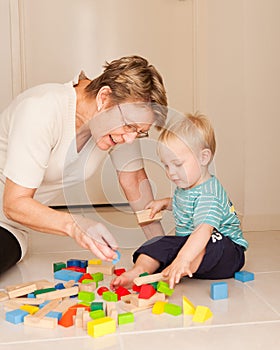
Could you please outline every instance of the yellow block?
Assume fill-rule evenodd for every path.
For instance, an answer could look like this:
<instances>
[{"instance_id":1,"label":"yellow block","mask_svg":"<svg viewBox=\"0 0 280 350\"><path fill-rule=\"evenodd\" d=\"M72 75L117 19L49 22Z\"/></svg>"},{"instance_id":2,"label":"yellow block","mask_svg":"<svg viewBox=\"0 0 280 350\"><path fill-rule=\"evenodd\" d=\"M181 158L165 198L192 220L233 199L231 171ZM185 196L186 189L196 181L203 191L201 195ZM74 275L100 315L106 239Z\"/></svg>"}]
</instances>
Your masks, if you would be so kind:
<instances>
[{"instance_id":1,"label":"yellow block","mask_svg":"<svg viewBox=\"0 0 280 350\"><path fill-rule=\"evenodd\" d=\"M152 309L152 313L155 314L160 314L164 313L164 305L168 302L160 301L156 301Z\"/></svg>"},{"instance_id":2,"label":"yellow block","mask_svg":"<svg viewBox=\"0 0 280 350\"><path fill-rule=\"evenodd\" d=\"M116 321L110 317L104 317L102 318L90 321L87 324L87 331L89 335L96 338L107 334L114 333L116 330Z\"/></svg>"},{"instance_id":3,"label":"yellow block","mask_svg":"<svg viewBox=\"0 0 280 350\"><path fill-rule=\"evenodd\" d=\"M192 303L187 297L183 296L183 314L186 315L193 315L195 312L195 307Z\"/></svg>"},{"instance_id":4,"label":"yellow block","mask_svg":"<svg viewBox=\"0 0 280 350\"><path fill-rule=\"evenodd\" d=\"M88 260L88 265L101 265L102 264L102 260L98 259L90 259L92 260Z\"/></svg>"},{"instance_id":5,"label":"yellow block","mask_svg":"<svg viewBox=\"0 0 280 350\"><path fill-rule=\"evenodd\" d=\"M194 321L192 322L200 322L200 323L204 322L213 316L213 315L211 311L208 307L204 306L197 306L195 310L195 312L192 320Z\"/></svg>"},{"instance_id":6,"label":"yellow block","mask_svg":"<svg viewBox=\"0 0 280 350\"><path fill-rule=\"evenodd\" d=\"M21 304L20 309L27 312L32 315L36 313L39 309L39 307L30 305L22 305Z\"/></svg>"}]
</instances>

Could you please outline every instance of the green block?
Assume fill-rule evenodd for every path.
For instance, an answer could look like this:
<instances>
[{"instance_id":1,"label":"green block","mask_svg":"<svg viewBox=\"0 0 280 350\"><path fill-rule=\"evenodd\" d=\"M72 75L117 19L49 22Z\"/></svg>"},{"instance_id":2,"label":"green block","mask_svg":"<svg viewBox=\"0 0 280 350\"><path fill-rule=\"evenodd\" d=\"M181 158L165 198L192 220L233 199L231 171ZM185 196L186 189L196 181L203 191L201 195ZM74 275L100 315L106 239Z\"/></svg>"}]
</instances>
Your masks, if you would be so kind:
<instances>
[{"instance_id":1,"label":"green block","mask_svg":"<svg viewBox=\"0 0 280 350\"><path fill-rule=\"evenodd\" d=\"M159 281L157 287L157 291L163 293L168 296L171 296L173 294L174 290L175 289L170 289L168 283L163 281Z\"/></svg>"},{"instance_id":2,"label":"green block","mask_svg":"<svg viewBox=\"0 0 280 350\"><path fill-rule=\"evenodd\" d=\"M92 302L90 305L90 307L91 311L102 310L103 310L103 302Z\"/></svg>"},{"instance_id":3,"label":"green block","mask_svg":"<svg viewBox=\"0 0 280 350\"><path fill-rule=\"evenodd\" d=\"M80 291L78 294L78 299L84 301L88 302L92 302L95 298L95 294L92 292L84 291Z\"/></svg>"},{"instance_id":4,"label":"green block","mask_svg":"<svg viewBox=\"0 0 280 350\"><path fill-rule=\"evenodd\" d=\"M158 282L151 282L153 283L148 283L153 286L155 290L157 290Z\"/></svg>"},{"instance_id":5,"label":"green block","mask_svg":"<svg viewBox=\"0 0 280 350\"><path fill-rule=\"evenodd\" d=\"M41 289L34 291L34 295L36 296L37 295L46 293L56 291L56 288L44 288L46 289Z\"/></svg>"},{"instance_id":6,"label":"green block","mask_svg":"<svg viewBox=\"0 0 280 350\"><path fill-rule=\"evenodd\" d=\"M118 295L116 293L109 291L107 291L102 294L102 298L106 301L110 301L117 302L118 300Z\"/></svg>"},{"instance_id":7,"label":"green block","mask_svg":"<svg viewBox=\"0 0 280 350\"><path fill-rule=\"evenodd\" d=\"M97 282L93 281L95 280L89 279L84 279L83 281L82 279L82 284L85 284L96 283L96 287L97 286Z\"/></svg>"},{"instance_id":8,"label":"green block","mask_svg":"<svg viewBox=\"0 0 280 350\"><path fill-rule=\"evenodd\" d=\"M181 306L175 304L167 303L164 306L164 312L172 315L177 316L181 314L182 314L182 310Z\"/></svg>"},{"instance_id":9,"label":"green block","mask_svg":"<svg viewBox=\"0 0 280 350\"><path fill-rule=\"evenodd\" d=\"M82 305L88 307L92 306L91 305L91 302L82 301L82 302L77 303L80 305Z\"/></svg>"},{"instance_id":10,"label":"green block","mask_svg":"<svg viewBox=\"0 0 280 350\"><path fill-rule=\"evenodd\" d=\"M124 324L133 323L134 321L134 314L130 312L128 312L126 313L118 314L118 324L120 325Z\"/></svg>"},{"instance_id":11,"label":"green block","mask_svg":"<svg viewBox=\"0 0 280 350\"><path fill-rule=\"evenodd\" d=\"M105 313L104 310L96 310L89 312L90 317L94 320L97 319L105 317Z\"/></svg>"},{"instance_id":12,"label":"green block","mask_svg":"<svg viewBox=\"0 0 280 350\"><path fill-rule=\"evenodd\" d=\"M53 272L59 271L60 270L64 268L66 268L66 263L62 262L55 262L57 263L53 263Z\"/></svg>"},{"instance_id":13,"label":"green block","mask_svg":"<svg viewBox=\"0 0 280 350\"><path fill-rule=\"evenodd\" d=\"M104 276L103 273L99 272L96 273L90 275L92 276L92 277L95 282L103 281L104 280Z\"/></svg>"}]
</instances>

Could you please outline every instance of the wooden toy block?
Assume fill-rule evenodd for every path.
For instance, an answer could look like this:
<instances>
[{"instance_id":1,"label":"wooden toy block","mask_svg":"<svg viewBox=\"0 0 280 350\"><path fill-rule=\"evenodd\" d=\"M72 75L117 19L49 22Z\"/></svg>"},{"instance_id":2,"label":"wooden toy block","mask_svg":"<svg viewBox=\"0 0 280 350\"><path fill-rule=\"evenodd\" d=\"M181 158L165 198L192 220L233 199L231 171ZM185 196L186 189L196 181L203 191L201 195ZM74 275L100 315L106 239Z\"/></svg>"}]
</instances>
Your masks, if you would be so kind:
<instances>
[{"instance_id":1,"label":"wooden toy block","mask_svg":"<svg viewBox=\"0 0 280 350\"><path fill-rule=\"evenodd\" d=\"M100 319L89 321L87 325L87 331L89 335L96 338L107 334L114 333L116 330L116 324L115 320L107 316L105 317Z\"/></svg>"},{"instance_id":2,"label":"wooden toy block","mask_svg":"<svg viewBox=\"0 0 280 350\"><path fill-rule=\"evenodd\" d=\"M125 324L132 323L135 321L134 316L135 315L131 312L126 312L128 313L124 313L118 314L118 324L121 325Z\"/></svg>"},{"instance_id":3,"label":"wooden toy block","mask_svg":"<svg viewBox=\"0 0 280 350\"><path fill-rule=\"evenodd\" d=\"M17 309L15 310L14 310L6 312L5 318L8 322L16 324L22 323L24 322L24 318L28 315L30 314L26 311L18 309Z\"/></svg>"},{"instance_id":4,"label":"wooden toy block","mask_svg":"<svg viewBox=\"0 0 280 350\"><path fill-rule=\"evenodd\" d=\"M47 316L45 317L52 318L56 318L59 322L60 318L61 320L62 314L61 312L51 311L45 315Z\"/></svg>"},{"instance_id":5,"label":"wooden toy block","mask_svg":"<svg viewBox=\"0 0 280 350\"><path fill-rule=\"evenodd\" d=\"M154 305L153 304L152 313L155 314L159 314L157 315L164 313L164 305L168 302L162 301L156 301Z\"/></svg>"},{"instance_id":6,"label":"wooden toy block","mask_svg":"<svg viewBox=\"0 0 280 350\"><path fill-rule=\"evenodd\" d=\"M118 296L118 300L120 300L122 296L128 295L131 294L129 290L121 286L119 286L115 291L115 292Z\"/></svg>"},{"instance_id":7,"label":"wooden toy block","mask_svg":"<svg viewBox=\"0 0 280 350\"><path fill-rule=\"evenodd\" d=\"M64 327L70 327L74 325L74 317L76 314L77 309L68 309L62 316L60 320L59 319L58 324Z\"/></svg>"},{"instance_id":8,"label":"wooden toy block","mask_svg":"<svg viewBox=\"0 0 280 350\"><path fill-rule=\"evenodd\" d=\"M64 288L69 288L74 286L76 282L74 280L70 280L68 281L63 284L64 286Z\"/></svg>"},{"instance_id":9,"label":"wooden toy block","mask_svg":"<svg viewBox=\"0 0 280 350\"><path fill-rule=\"evenodd\" d=\"M53 285L55 284L46 280L36 280L38 281L26 282L28 283L23 283L12 285L6 286L6 288L5 288L7 292L14 291L14 290L30 286L30 285L34 284L36 285L36 289L41 289L51 287L55 286Z\"/></svg>"},{"instance_id":10,"label":"wooden toy block","mask_svg":"<svg viewBox=\"0 0 280 350\"><path fill-rule=\"evenodd\" d=\"M82 309L87 311L91 311L90 304L88 305L82 303L78 303L80 304L77 304L70 306L68 310L76 310L76 313L78 309Z\"/></svg>"},{"instance_id":11,"label":"wooden toy block","mask_svg":"<svg viewBox=\"0 0 280 350\"><path fill-rule=\"evenodd\" d=\"M27 326L39 328L42 328L53 329L57 327L58 322L57 318L45 317L44 317L37 322L34 322L33 317L35 316L29 315L24 318L24 325Z\"/></svg>"},{"instance_id":12,"label":"wooden toy block","mask_svg":"<svg viewBox=\"0 0 280 350\"><path fill-rule=\"evenodd\" d=\"M39 280L32 282L35 283L37 287L37 291L39 289L50 288L54 287L55 283L51 282L47 280Z\"/></svg>"},{"instance_id":13,"label":"wooden toy block","mask_svg":"<svg viewBox=\"0 0 280 350\"><path fill-rule=\"evenodd\" d=\"M156 273L158 274L146 275L140 276L134 279L134 282L136 286L140 286L144 284L147 284L160 281L163 279L163 274L161 273Z\"/></svg>"},{"instance_id":14,"label":"wooden toy block","mask_svg":"<svg viewBox=\"0 0 280 350\"><path fill-rule=\"evenodd\" d=\"M119 276L125 272L126 272L126 269L124 268L119 268L114 270L114 274L117 276Z\"/></svg>"},{"instance_id":15,"label":"wooden toy block","mask_svg":"<svg viewBox=\"0 0 280 350\"><path fill-rule=\"evenodd\" d=\"M2 292L1 290L0 295L0 302L8 300L9 298L8 294L6 292Z\"/></svg>"},{"instance_id":16,"label":"wooden toy block","mask_svg":"<svg viewBox=\"0 0 280 350\"><path fill-rule=\"evenodd\" d=\"M162 213L160 212L156 213L154 217L152 218L150 218L151 209L146 209L141 211L135 212L137 218L138 224L145 224L150 223L154 221L158 221L162 219Z\"/></svg>"},{"instance_id":17,"label":"wooden toy block","mask_svg":"<svg viewBox=\"0 0 280 350\"><path fill-rule=\"evenodd\" d=\"M98 272L102 273L106 275L113 275L114 271L114 265L112 264L104 264L100 265L89 265L87 268L87 273L93 274Z\"/></svg>"},{"instance_id":18,"label":"wooden toy block","mask_svg":"<svg viewBox=\"0 0 280 350\"><path fill-rule=\"evenodd\" d=\"M195 309L195 307L189 299L185 296L183 296L183 314L186 315L193 315L195 312L196 307Z\"/></svg>"},{"instance_id":19,"label":"wooden toy block","mask_svg":"<svg viewBox=\"0 0 280 350\"><path fill-rule=\"evenodd\" d=\"M103 310L103 302L92 302L90 305L90 311L101 310ZM114 302L111 303L115 304ZM108 303L110 303L109 301Z\"/></svg>"},{"instance_id":20,"label":"wooden toy block","mask_svg":"<svg viewBox=\"0 0 280 350\"><path fill-rule=\"evenodd\" d=\"M59 299L56 299L49 302L43 307L33 315L31 316L33 317L29 319L33 321L33 322L37 322L44 317L51 311L53 311L53 309L59 305L60 301Z\"/></svg>"},{"instance_id":21,"label":"wooden toy block","mask_svg":"<svg viewBox=\"0 0 280 350\"><path fill-rule=\"evenodd\" d=\"M59 298L65 298L63 297L78 295L79 291L79 287L77 286L75 286L70 288L59 290L57 290L52 292L41 294L40 293L40 297L45 299L46 300L51 300Z\"/></svg>"},{"instance_id":22,"label":"wooden toy block","mask_svg":"<svg viewBox=\"0 0 280 350\"><path fill-rule=\"evenodd\" d=\"M139 293L141 289L141 286L137 286L136 284L133 284L132 289L134 292Z\"/></svg>"},{"instance_id":23,"label":"wooden toy block","mask_svg":"<svg viewBox=\"0 0 280 350\"><path fill-rule=\"evenodd\" d=\"M61 312L62 314L66 312L70 307L76 304L76 300L70 299L66 299L62 300L59 304L59 305L52 309L54 310L51 311L57 312Z\"/></svg>"},{"instance_id":24,"label":"wooden toy block","mask_svg":"<svg viewBox=\"0 0 280 350\"><path fill-rule=\"evenodd\" d=\"M103 291L102 298L106 301L112 301L117 302L118 300L118 295L116 293L109 291L105 291L104 293Z\"/></svg>"},{"instance_id":25,"label":"wooden toy block","mask_svg":"<svg viewBox=\"0 0 280 350\"><path fill-rule=\"evenodd\" d=\"M116 308L116 303L114 302L107 302L106 305L106 316L110 317L116 321L116 324L118 324L118 312Z\"/></svg>"},{"instance_id":26,"label":"wooden toy block","mask_svg":"<svg viewBox=\"0 0 280 350\"><path fill-rule=\"evenodd\" d=\"M89 280L93 281L93 278L91 274L87 273L83 274L83 275L79 280L78 282L81 283L85 280Z\"/></svg>"},{"instance_id":27,"label":"wooden toy block","mask_svg":"<svg viewBox=\"0 0 280 350\"><path fill-rule=\"evenodd\" d=\"M102 260L98 259L90 259L92 260L88 260L88 265L101 265L102 264Z\"/></svg>"},{"instance_id":28,"label":"wooden toy block","mask_svg":"<svg viewBox=\"0 0 280 350\"><path fill-rule=\"evenodd\" d=\"M89 314L92 320L93 318L93 320L105 317L105 313L104 310L93 310L95 311L90 311Z\"/></svg>"},{"instance_id":29,"label":"wooden toy block","mask_svg":"<svg viewBox=\"0 0 280 350\"><path fill-rule=\"evenodd\" d=\"M60 270L64 268L66 268L66 263L64 262L56 262L54 263L53 264L53 272L59 271Z\"/></svg>"},{"instance_id":30,"label":"wooden toy block","mask_svg":"<svg viewBox=\"0 0 280 350\"><path fill-rule=\"evenodd\" d=\"M213 300L217 300L224 299L228 298L228 284L225 282L215 282L217 283L212 283L210 287L210 296Z\"/></svg>"},{"instance_id":31,"label":"wooden toy block","mask_svg":"<svg viewBox=\"0 0 280 350\"><path fill-rule=\"evenodd\" d=\"M212 312L211 311L208 307L199 305L199 306L196 307L195 312L192 319L194 321L192 322L196 322L203 323L204 322L213 316Z\"/></svg>"},{"instance_id":32,"label":"wooden toy block","mask_svg":"<svg viewBox=\"0 0 280 350\"><path fill-rule=\"evenodd\" d=\"M235 272L234 277L235 279L244 283L250 281L254 280L254 273L246 271L247 270L242 270L244 271Z\"/></svg>"},{"instance_id":33,"label":"wooden toy block","mask_svg":"<svg viewBox=\"0 0 280 350\"><path fill-rule=\"evenodd\" d=\"M86 330L87 330L87 324L89 321L93 321L92 320L89 315L89 312L88 311L84 311L83 314L82 318L83 324L83 329Z\"/></svg>"},{"instance_id":34,"label":"wooden toy block","mask_svg":"<svg viewBox=\"0 0 280 350\"><path fill-rule=\"evenodd\" d=\"M145 285L142 285L140 290L138 298L143 299L150 299L156 292L156 291L153 286L148 284L143 284Z\"/></svg>"},{"instance_id":35,"label":"wooden toy block","mask_svg":"<svg viewBox=\"0 0 280 350\"><path fill-rule=\"evenodd\" d=\"M34 292L37 288L36 284L34 283L32 283L25 286L16 288L10 291L8 291L8 294L9 298L15 298L21 296L28 295L26 294Z\"/></svg>"},{"instance_id":36,"label":"wooden toy block","mask_svg":"<svg viewBox=\"0 0 280 350\"><path fill-rule=\"evenodd\" d=\"M68 261L67 259L66 265L67 263L67 267L82 267L81 265L81 261L78 259L69 259Z\"/></svg>"},{"instance_id":37,"label":"wooden toy block","mask_svg":"<svg viewBox=\"0 0 280 350\"><path fill-rule=\"evenodd\" d=\"M75 322L74 323L77 328L82 328L83 326L83 317L84 309L82 308L78 308L80 309L77 309L75 318Z\"/></svg>"},{"instance_id":38,"label":"wooden toy block","mask_svg":"<svg viewBox=\"0 0 280 350\"><path fill-rule=\"evenodd\" d=\"M86 268L77 267L75 266L70 266L72 267L67 267L62 270L65 270L72 271L84 274L85 272L86 274Z\"/></svg>"},{"instance_id":39,"label":"wooden toy block","mask_svg":"<svg viewBox=\"0 0 280 350\"><path fill-rule=\"evenodd\" d=\"M6 311L10 311L19 309L19 303L16 302L12 300L7 300L9 301L4 302L4 310Z\"/></svg>"},{"instance_id":40,"label":"wooden toy block","mask_svg":"<svg viewBox=\"0 0 280 350\"><path fill-rule=\"evenodd\" d=\"M109 289L105 286L103 286L99 288L98 289L97 291L98 295L102 296L103 293L107 291L109 291Z\"/></svg>"},{"instance_id":41,"label":"wooden toy block","mask_svg":"<svg viewBox=\"0 0 280 350\"><path fill-rule=\"evenodd\" d=\"M168 296L171 296L173 294L174 290L175 289L170 289L168 283L167 283L163 281L159 281L158 283L157 290L158 292L163 293Z\"/></svg>"},{"instance_id":42,"label":"wooden toy block","mask_svg":"<svg viewBox=\"0 0 280 350\"><path fill-rule=\"evenodd\" d=\"M38 298L26 298L23 297L19 298L14 298L9 300L16 303L19 305L27 304L32 305L38 305L42 304L45 300L46 299Z\"/></svg>"},{"instance_id":43,"label":"wooden toy block","mask_svg":"<svg viewBox=\"0 0 280 350\"><path fill-rule=\"evenodd\" d=\"M43 289L35 290L33 294L35 295L36 298L37 296L37 295L46 293L54 291L56 291L56 288L47 288Z\"/></svg>"},{"instance_id":44,"label":"wooden toy block","mask_svg":"<svg viewBox=\"0 0 280 350\"><path fill-rule=\"evenodd\" d=\"M68 281L73 280L76 282L80 281L79 280L83 275L83 273L70 270L64 269L57 271L54 274L54 278L59 280Z\"/></svg>"},{"instance_id":45,"label":"wooden toy block","mask_svg":"<svg viewBox=\"0 0 280 350\"><path fill-rule=\"evenodd\" d=\"M119 251L115 251L116 255L117 253L117 258L116 258L111 262L115 265L119 262L121 257L121 253Z\"/></svg>"},{"instance_id":46,"label":"wooden toy block","mask_svg":"<svg viewBox=\"0 0 280 350\"><path fill-rule=\"evenodd\" d=\"M104 280L104 276L103 273L99 272L97 272L92 274L91 274L93 281L97 282L97 283Z\"/></svg>"},{"instance_id":47,"label":"wooden toy block","mask_svg":"<svg viewBox=\"0 0 280 350\"><path fill-rule=\"evenodd\" d=\"M137 306L141 307L144 306L148 306L152 307L156 301L166 301L166 297L165 294L156 292L153 296L148 299L142 299L138 298L138 302Z\"/></svg>"},{"instance_id":48,"label":"wooden toy block","mask_svg":"<svg viewBox=\"0 0 280 350\"><path fill-rule=\"evenodd\" d=\"M36 313L37 311L38 313L39 308L38 306L28 305L21 305L19 308L22 310L27 312L32 315Z\"/></svg>"},{"instance_id":49,"label":"wooden toy block","mask_svg":"<svg viewBox=\"0 0 280 350\"><path fill-rule=\"evenodd\" d=\"M122 301L128 304L132 304L136 306L140 306L137 304L139 303L138 294L128 294L126 295L121 297L121 301Z\"/></svg>"},{"instance_id":50,"label":"wooden toy block","mask_svg":"<svg viewBox=\"0 0 280 350\"><path fill-rule=\"evenodd\" d=\"M164 306L164 312L171 315L176 316L180 315L182 314L182 310L181 306L175 304L167 303Z\"/></svg>"},{"instance_id":51,"label":"wooden toy block","mask_svg":"<svg viewBox=\"0 0 280 350\"><path fill-rule=\"evenodd\" d=\"M134 313L140 311L148 309L152 307L151 305L147 305L143 306L140 307L128 302L120 301L119 304L120 308L125 311Z\"/></svg>"},{"instance_id":52,"label":"wooden toy block","mask_svg":"<svg viewBox=\"0 0 280 350\"><path fill-rule=\"evenodd\" d=\"M81 291L94 292L96 289L96 282L84 283L84 281L86 281L85 279L79 286L79 291ZM92 280L88 280L89 281L94 281Z\"/></svg>"},{"instance_id":53,"label":"wooden toy block","mask_svg":"<svg viewBox=\"0 0 280 350\"><path fill-rule=\"evenodd\" d=\"M95 298L95 294L91 292L84 291L80 291L78 294L78 299L84 301L88 302L92 302Z\"/></svg>"}]
</instances>

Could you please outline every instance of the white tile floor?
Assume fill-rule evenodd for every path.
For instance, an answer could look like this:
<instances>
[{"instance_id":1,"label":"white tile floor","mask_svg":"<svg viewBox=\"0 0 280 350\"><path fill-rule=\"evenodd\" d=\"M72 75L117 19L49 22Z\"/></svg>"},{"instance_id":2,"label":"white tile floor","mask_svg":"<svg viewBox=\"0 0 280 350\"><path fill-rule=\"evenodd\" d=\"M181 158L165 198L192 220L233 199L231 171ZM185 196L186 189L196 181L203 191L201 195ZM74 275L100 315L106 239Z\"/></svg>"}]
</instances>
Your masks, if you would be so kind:
<instances>
[{"instance_id":1,"label":"white tile floor","mask_svg":"<svg viewBox=\"0 0 280 350\"><path fill-rule=\"evenodd\" d=\"M79 349L134 350L158 348L162 350L174 348L181 349L205 349L209 350L225 349L280 349L280 344L280 242L280 231L244 233L250 244L250 248L247 253L245 269L255 273L255 280L244 284L233 279L227 280L229 287L229 299L213 301L209 295L211 281L189 280L184 280L177 286L173 295L168 301L181 305L182 294L186 296L196 305L206 305L212 310L214 317L203 324L193 324L188 316L152 315L150 309L135 314L135 323L127 325L120 326L115 334L95 339L90 337L83 331L74 327L66 329L60 326L54 330L38 329L20 325L13 325L4 320L5 315L2 305L0 305L0 349L20 350L25 349L33 350L56 349ZM77 258L88 259L92 256L87 252L82 250L69 239L33 233L31 237L31 248L29 254L22 262L0 277L0 289L7 285L41 279L53 280L52 263L56 261L65 261L70 258ZM105 209L103 213L99 214L106 223L111 222L111 228L120 243L122 256L118 267L131 267L131 253L135 247L141 243L144 238L140 230L136 229L130 218L126 218L127 228L120 227L116 222L124 222L122 215L126 214ZM165 226L172 226L169 217ZM108 285L110 278L106 277L104 284Z\"/></svg>"}]
</instances>

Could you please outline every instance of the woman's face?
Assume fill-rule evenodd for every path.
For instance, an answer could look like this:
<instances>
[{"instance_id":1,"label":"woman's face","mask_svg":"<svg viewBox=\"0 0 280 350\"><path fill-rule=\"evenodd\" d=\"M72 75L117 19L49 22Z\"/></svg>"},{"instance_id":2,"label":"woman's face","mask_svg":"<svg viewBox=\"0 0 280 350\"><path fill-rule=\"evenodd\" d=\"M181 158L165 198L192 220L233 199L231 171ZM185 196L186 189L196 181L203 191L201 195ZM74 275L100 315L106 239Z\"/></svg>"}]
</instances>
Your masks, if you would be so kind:
<instances>
[{"instance_id":1,"label":"woman's face","mask_svg":"<svg viewBox=\"0 0 280 350\"><path fill-rule=\"evenodd\" d=\"M95 140L98 147L102 150L107 150L118 144L131 143L138 137L146 137L149 129L154 121L154 113L147 103L141 102L136 102L132 103L126 103L120 104L100 112L91 119L89 125L92 135Z\"/></svg>"}]
</instances>

